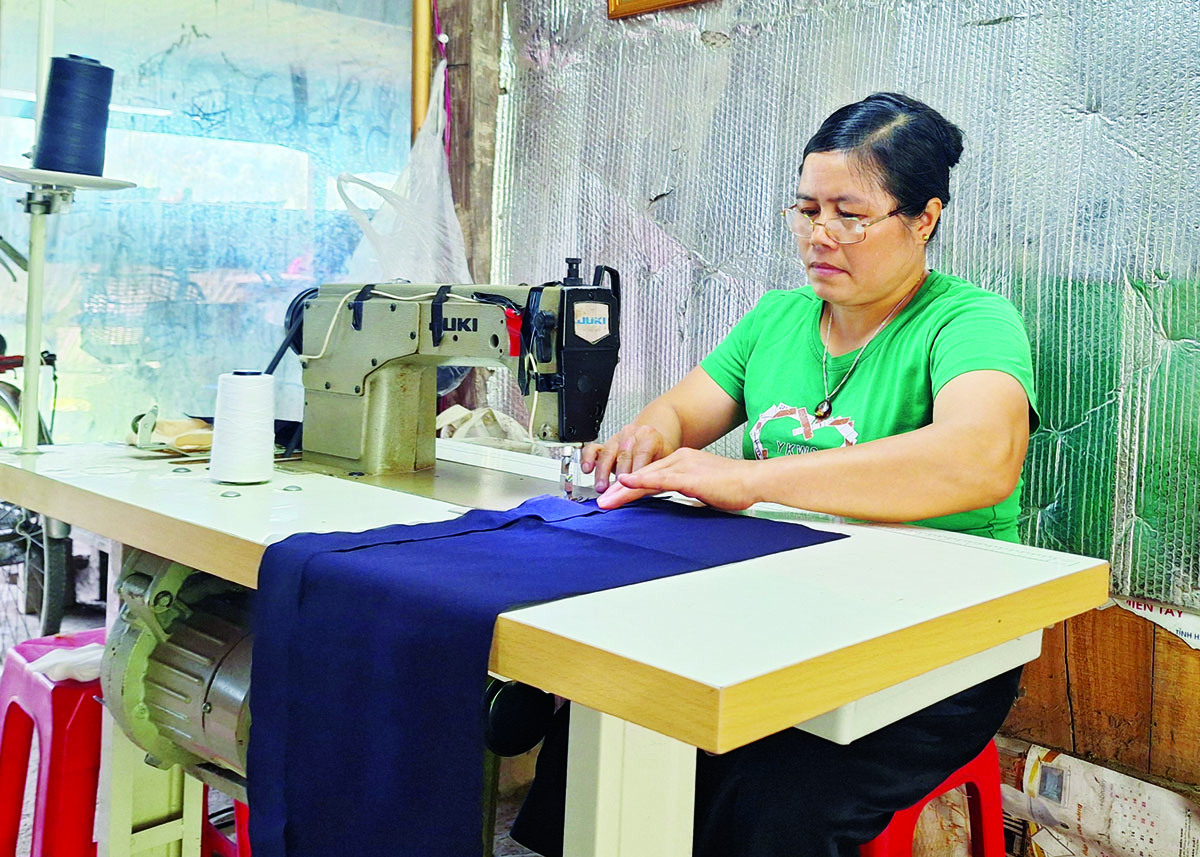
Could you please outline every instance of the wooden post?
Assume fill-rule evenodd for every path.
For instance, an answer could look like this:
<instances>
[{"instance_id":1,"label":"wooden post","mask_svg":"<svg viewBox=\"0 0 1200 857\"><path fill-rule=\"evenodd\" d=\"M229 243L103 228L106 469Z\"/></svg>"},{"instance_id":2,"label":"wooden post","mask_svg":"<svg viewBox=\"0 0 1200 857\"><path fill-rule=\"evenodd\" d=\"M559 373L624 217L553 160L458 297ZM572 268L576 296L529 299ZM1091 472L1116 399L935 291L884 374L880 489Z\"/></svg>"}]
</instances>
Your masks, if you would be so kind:
<instances>
[{"instance_id":1,"label":"wooden post","mask_svg":"<svg viewBox=\"0 0 1200 857\"><path fill-rule=\"evenodd\" d=\"M496 121L499 93L500 0L441 0L439 11L443 31L447 36L447 84L450 97L450 142L449 169L455 209L463 232L469 269L475 283L491 282L491 229ZM456 403L471 409L485 404L486 388L480 370L473 369L456 390L440 399L439 410Z\"/></svg>"},{"instance_id":2,"label":"wooden post","mask_svg":"<svg viewBox=\"0 0 1200 857\"><path fill-rule=\"evenodd\" d=\"M497 110L499 92L500 7L497 0L443 0L439 5L442 27L449 40L446 45L448 62L447 81L450 97L450 172L453 197L464 235L469 266L476 282L489 283L491 275L491 210Z\"/></svg>"},{"instance_id":3,"label":"wooden post","mask_svg":"<svg viewBox=\"0 0 1200 857\"><path fill-rule=\"evenodd\" d=\"M429 105L432 40L432 11L431 0L413 0L412 15L411 88L411 139L415 140L425 117Z\"/></svg>"}]
</instances>

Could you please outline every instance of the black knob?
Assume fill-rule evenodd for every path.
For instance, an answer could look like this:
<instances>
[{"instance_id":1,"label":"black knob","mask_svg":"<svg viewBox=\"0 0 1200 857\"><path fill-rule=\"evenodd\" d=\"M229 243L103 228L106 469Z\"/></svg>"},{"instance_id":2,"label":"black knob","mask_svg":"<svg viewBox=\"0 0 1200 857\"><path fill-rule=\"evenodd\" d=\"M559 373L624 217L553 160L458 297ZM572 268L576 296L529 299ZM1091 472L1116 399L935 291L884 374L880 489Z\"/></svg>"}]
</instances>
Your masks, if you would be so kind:
<instances>
[{"instance_id":1,"label":"black knob","mask_svg":"<svg viewBox=\"0 0 1200 857\"><path fill-rule=\"evenodd\" d=\"M563 281L563 286L578 286L583 285L583 281L579 275L582 259L569 257L566 258L567 270L567 275Z\"/></svg>"},{"instance_id":2,"label":"black knob","mask_svg":"<svg viewBox=\"0 0 1200 857\"><path fill-rule=\"evenodd\" d=\"M515 756L532 749L547 733L555 708L554 696L531 686L514 681L503 682L491 678L483 699L484 741L489 750L500 756Z\"/></svg>"}]
</instances>

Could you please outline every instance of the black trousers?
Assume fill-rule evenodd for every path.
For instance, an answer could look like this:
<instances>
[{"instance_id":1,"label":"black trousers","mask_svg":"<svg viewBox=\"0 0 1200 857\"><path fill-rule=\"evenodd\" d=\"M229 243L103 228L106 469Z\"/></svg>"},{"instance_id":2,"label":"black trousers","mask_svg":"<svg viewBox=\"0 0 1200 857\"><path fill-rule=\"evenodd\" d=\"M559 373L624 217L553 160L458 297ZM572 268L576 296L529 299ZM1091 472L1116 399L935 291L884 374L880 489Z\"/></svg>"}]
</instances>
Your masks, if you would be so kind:
<instances>
[{"instance_id":1,"label":"black trousers","mask_svg":"<svg viewBox=\"0 0 1200 857\"><path fill-rule=\"evenodd\" d=\"M790 728L723 755L697 754L694 857L858 857L860 845L872 840L888 825L894 812L912 806L980 752L997 732L1014 700L1021 673L1020 667L973 687L843 746ZM562 857L569 704L559 709L538 760L535 779L510 834L515 841L546 857Z\"/></svg>"}]
</instances>

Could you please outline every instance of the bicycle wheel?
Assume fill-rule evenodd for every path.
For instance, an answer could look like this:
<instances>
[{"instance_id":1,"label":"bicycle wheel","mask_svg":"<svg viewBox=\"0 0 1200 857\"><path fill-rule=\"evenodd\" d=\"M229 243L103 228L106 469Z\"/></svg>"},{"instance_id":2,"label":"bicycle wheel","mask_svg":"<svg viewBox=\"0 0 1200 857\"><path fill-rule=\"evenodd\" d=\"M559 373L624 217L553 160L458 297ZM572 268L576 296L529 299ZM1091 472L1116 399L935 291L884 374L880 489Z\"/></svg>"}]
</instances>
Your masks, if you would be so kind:
<instances>
[{"instance_id":1,"label":"bicycle wheel","mask_svg":"<svg viewBox=\"0 0 1200 857\"><path fill-rule=\"evenodd\" d=\"M69 577L68 564L71 560L71 539L46 537L42 531L31 537L29 550L25 565L25 582L26 586L25 605L27 613L35 609L40 617L40 636L56 635L60 630L67 596L67 584Z\"/></svg>"},{"instance_id":2,"label":"bicycle wheel","mask_svg":"<svg viewBox=\"0 0 1200 857\"><path fill-rule=\"evenodd\" d=\"M21 390L10 382L0 380L0 445L9 446L15 446L21 444L20 404L21 396ZM38 427L38 444L48 444L52 442L47 425L39 412Z\"/></svg>"},{"instance_id":3,"label":"bicycle wheel","mask_svg":"<svg viewBox=\"0 0 1200 857\"><path fill-rule=\"evenodd\" d=\"M24 563L24 538L16 529L24 517L24 511L19 507L6 503L0 502L0 567Z\"/></svg>"},{"instance_id":4,"label":"bicycle wheel","mask_svg":"<svg viewBox=\"0 0 1200 857\"><path fill-rule=\"evenodd\" d=\"M10 504L0 504L0 654L11 646L35 636L40 628L39 620L26 614L24 607L23 579L29 541L19 528L25 517L25 511Z\"/></svg>"}]
</instances>

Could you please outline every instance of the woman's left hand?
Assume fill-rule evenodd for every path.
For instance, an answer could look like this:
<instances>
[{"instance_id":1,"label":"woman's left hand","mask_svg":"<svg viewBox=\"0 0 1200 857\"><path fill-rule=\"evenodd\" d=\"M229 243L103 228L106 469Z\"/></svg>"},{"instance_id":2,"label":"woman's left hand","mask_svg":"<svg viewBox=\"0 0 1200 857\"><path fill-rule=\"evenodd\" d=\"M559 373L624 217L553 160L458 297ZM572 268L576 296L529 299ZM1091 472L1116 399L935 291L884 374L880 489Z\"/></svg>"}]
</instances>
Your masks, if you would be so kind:
<instances>
[{"instance_id":1,"label":"woman's left hand","mask_svg":"<svg viewBox=\"0 0 1200 857\"><path fill-rule=\"evenodd\" d=\"M621 474L596 501L601 509L613 509L645 496L671 490L698 500L712 507L729 510L745 509L756 501L752 488L753 467L757 462L731 459L690 448L682 448L631 473Z\"/></svg>"}]
</instances>

